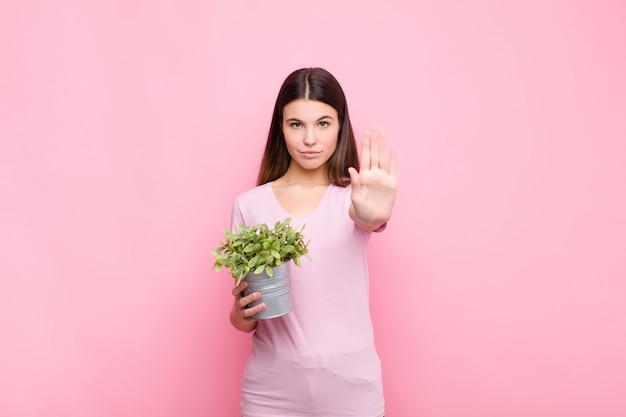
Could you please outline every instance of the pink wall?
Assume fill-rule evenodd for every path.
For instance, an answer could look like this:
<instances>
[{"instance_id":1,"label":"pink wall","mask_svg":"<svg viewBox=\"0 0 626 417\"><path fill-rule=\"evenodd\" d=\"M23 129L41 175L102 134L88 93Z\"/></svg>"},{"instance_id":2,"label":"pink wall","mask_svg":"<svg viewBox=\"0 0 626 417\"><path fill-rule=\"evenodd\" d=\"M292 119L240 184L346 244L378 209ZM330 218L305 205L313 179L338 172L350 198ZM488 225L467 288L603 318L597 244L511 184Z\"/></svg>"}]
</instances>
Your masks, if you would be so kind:
<instances>
[{"instance_id":1,"label":"pink wall","mask_svg":"<svg viewBox=\"0 0 626 417\"><path fill-rule=\"evenodd\" d=\"M626 6L620 1L478 1L440 2L324 1L312 3L288 1L64 1L3 1L0 18L0 417L238 416L238 384L250 339L228 325L231 282L227 275L210 273L211 253L228 221L233 197L252 185L277 90L287 73L301 66L324 66L336 75L346 90L358 133L374 123L385 128L400 151L399 176L401 189L394 218L386 232L372 240L372 304L390 417L626 416L626 260Z\"/></svg>"}]
</instances>

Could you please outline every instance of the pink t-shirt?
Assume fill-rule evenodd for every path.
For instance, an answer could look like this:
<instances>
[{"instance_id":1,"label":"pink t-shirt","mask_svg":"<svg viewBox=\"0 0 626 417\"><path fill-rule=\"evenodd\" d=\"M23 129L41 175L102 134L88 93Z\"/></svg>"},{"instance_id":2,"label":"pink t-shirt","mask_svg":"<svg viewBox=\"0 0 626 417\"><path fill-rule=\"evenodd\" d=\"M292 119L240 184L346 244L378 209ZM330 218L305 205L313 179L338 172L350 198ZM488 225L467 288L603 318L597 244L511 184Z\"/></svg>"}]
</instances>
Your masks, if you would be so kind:
<instances>
[{"instance_id":1,"label":"pink t-shirt","mask_svg":"<svg viewBox=\"0 0 626 417\"><path fill-rule=\"evenodd\" d=\"M293 311L279 318L260 320L253 336L253 347L243 375L241 412L244 417L286 417L313 416L336 417L382 417L384 413L380 361L376 351L369 309L369 284L366 249L371 234L356 225L349 217L350 187L329 186L322 200L312 213L302 217L294 216L285 211L275 198L271 184L267 183L243 193L234 202L232 219L233 225L240 222L249 225L265 223L271 227L278 221L291 217L294 228L306 224L303 233L309 244L309 254L312 260L302 257L302 268L292 265L292 297Z\"/></svg>"}]
</instances>

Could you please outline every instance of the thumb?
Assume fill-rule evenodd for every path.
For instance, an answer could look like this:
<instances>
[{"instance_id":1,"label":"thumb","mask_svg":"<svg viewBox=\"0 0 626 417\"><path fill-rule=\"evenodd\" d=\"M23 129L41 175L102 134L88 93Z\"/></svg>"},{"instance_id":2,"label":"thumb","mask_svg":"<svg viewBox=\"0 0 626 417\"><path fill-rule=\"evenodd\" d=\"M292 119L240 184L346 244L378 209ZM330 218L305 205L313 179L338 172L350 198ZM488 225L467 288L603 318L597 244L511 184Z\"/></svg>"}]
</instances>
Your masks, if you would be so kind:
<instances>
[{"instance_id":1,"label":"thumb","mask_svg":"<svg viewBox=\"0 0 626 417\"><path fill-rule=\"evenodd\" d=\"M349 166L348 171L350 176L352 188L352 192L360 190L361 184L361 180L358 171L354 168Z\"/></svg>"}]
</instances>

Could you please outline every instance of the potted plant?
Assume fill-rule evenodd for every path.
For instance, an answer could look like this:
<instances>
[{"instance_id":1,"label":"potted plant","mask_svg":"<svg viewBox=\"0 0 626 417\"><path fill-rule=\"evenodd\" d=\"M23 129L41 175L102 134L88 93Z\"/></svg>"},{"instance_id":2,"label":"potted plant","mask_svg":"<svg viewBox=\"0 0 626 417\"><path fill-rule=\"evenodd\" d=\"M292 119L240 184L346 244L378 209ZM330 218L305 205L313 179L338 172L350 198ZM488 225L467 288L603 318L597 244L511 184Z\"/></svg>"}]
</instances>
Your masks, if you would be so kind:
<instances>
[{"instance_id":1,"label":"potted plant","mask_svg":"<svg viewBox=\"0 0 626 417\"><path fill-rule=\"evenodd\" d=\"M266 224L247 226L240 224L236 225L235 231L224 230L226 241L221 243L221 247L211 250L215 260L213 270L218 271L225 267L236 281L237 286L243 279L248 283L248 287L244 292L244 296L260 290L263 299L255 301L249 306L253 306L263 301L266 305L266 309L254 316L258 319L262 319L278 317L291 311L290 281L290 260L298 267L302 266L299 257L308 256L308 242L304 243L304 237L302 233L304 226L298 229L293 228L290 224L291 218L277 222L271 230Z\"/></svg>"}]
</instances>

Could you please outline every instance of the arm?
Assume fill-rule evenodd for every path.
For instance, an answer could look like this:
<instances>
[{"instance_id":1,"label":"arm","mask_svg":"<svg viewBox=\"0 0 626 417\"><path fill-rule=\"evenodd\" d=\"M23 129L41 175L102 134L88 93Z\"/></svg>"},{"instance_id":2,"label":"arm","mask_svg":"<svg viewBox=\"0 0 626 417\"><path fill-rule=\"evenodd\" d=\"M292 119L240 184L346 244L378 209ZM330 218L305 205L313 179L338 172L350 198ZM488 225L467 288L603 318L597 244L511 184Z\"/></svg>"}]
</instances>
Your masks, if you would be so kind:
<instances>
[{"instance_id":1,"label":"arm","mask_svg":"<svg viewBox=\"0 0 626 417\"><path fill-rule=\"evenodd\" d=\"M361 167L360 172L351 166L349 170L352 186L352 203L349 210L350 217L363 229L372 231L378 229L390 219L395 201L397 186L395 173L396 167L396 153L395 149L388 150L386 135L374 129L364 133L362 138Z\"/></svg>"},{"instance_id":2,"label":"arm","mask_svg":"<svg viewBox=\"0 0 626 417\"><path fill-rule=\"evenodd\" d=\"M260 292L256 292L244 297L243 292L247 287L248 284L244 281L243 281L231 291L235 299L230 314L230 320L233 326L237 329L244 332L251 332L256 329L258 320L253 317L253 315L262 311L266 308L264 302L252 308L245 308L249 303L260 298L261 296Z\"/></svg>"}]
</instances>

